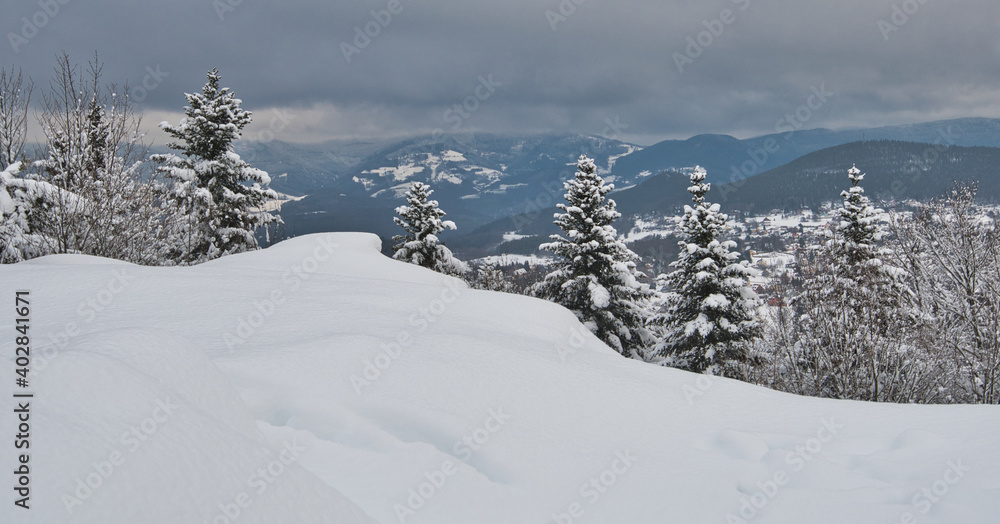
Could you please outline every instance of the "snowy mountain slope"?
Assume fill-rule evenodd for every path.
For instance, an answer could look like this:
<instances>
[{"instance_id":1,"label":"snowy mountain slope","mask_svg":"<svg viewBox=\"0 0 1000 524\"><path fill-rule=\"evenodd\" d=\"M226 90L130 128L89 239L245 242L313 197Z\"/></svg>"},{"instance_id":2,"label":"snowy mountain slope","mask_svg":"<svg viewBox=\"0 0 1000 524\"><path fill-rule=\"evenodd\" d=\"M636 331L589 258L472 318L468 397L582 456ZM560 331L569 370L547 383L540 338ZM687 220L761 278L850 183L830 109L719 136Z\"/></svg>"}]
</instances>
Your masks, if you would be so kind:
<instances>
[{"instance_id":1,"label":"snowy mountain slope","mask_svg":"<svg viewBox=\"0 0 1000 524\"><path fill-rule=\"evenodd\" d=\"M104 485L81 509L102 515L100 522L134 522L139 507L150 506L141 522L202 522L179 517L212 518L248 473L241 468L273 458L286 440L306 449L243 514L238 522L364 522L338 492L381 523L660 523L665 522L846 523L888 522L989 523L1000 513L1000 413L992 406L894 406L800 398L726 380L712 379L623 359L583 330L569 311L536 299L467 289L462 282L380 256L377 237L358 233L298 237L262 251L229 257L191 268L142 268L83 257L53 257L1 268L2 293L32 289L34 344L65 345L32 382L38 398L36 491L40 508L18 514L13 522L71 522L57 496L119 445L117 435L156 409L156 399L176 395L181 406ZM8 385L13 381L12 348L3 344L0 374ZM0 331L12 332L11 315L0 319ZM77 322L80 334L66 334L67 322ZM209 495L179 504L198 489ZM257 435L247 418L257 419Z\"/></svg>"},{"instance_id":2,"label":"snowy mountain slope","mask_svg":"<svg viewBox=\"0 0 1000 524\"><path fill-rule=\"evenodd\" d=\"M327 190L315 189L302 201L283 208L282 215L289 227L304 231L346 231L337 221L307 215L306 209L334 209L341 195L365 202L373 209L388 202L395 206L402 204L402 196L413 182L423 182L435 189L434 197L465 232L498 217L521 212L539 198L550 199L553 194L561 192L561 182L572 177L579 154L589 154L605 172L620 158L640 149L636 146L600 137L577 135L538 135L520 136L472 134L467 136L438 138L425 137L396 142L371 154L342 175L328 178ZM623 186L637 183L641 176L618 181Z\"/></svg>"},{"instance_id":3,"label":"snowy mountain slope","mask_svg":"<svg viewBox=\"0 0 1000 524\"><path fill-rule=\"evenodd\" d=\"M470 198L483 198L485 193L495 195L506 195L510 185L514 187L558 179L567 171L571 173L579 154L589 154L596 158L606 173L621 158L642 148L607 138L579 135L550 135L516 136L471 134L463 137L450 137L436 141L430 138L418 138L393 144L374 153L357 167L350 178L357 186L349 189L360 189L370 196L394 198L393 191L401 186L404 192L409 182L420 181L436 188L454 186L457 194Z\"/></svg>"}]
</instances>

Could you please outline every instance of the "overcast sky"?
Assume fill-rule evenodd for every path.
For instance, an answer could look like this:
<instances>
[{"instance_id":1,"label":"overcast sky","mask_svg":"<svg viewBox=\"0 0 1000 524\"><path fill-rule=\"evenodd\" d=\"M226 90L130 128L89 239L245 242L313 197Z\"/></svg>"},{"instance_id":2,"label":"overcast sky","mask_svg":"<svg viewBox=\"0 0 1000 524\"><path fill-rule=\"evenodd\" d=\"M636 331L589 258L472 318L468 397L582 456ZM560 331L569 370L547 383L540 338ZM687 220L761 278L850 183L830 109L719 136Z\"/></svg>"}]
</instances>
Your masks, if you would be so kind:
<instances>
[{"instance_id":1,"label":"overcast sky","mask_svg":"<svg viewBox=\"0 0 1000 524\"><path fill-rule=\"evenodd\" d=\"M784 125L836 128L883 125L973 116L1000 117L1000 2L993 0L869 0L674 0L352 0L348 1L172 0L162 2L50 0L59 10L51 17L42 10L45 2L2 0L0 65L20 67L39 84L47 84L58 52L84 63L96 50L105 64L105 80L130 84L148 123L178 119L184 93L201 89L206 71L215 66L257 119L247 138L299 141L392 136L443 131L531 132L564 131L610 136L643 144L704 133L725 133L743 137L774 132Z\"/></svg>"}]
</instances>

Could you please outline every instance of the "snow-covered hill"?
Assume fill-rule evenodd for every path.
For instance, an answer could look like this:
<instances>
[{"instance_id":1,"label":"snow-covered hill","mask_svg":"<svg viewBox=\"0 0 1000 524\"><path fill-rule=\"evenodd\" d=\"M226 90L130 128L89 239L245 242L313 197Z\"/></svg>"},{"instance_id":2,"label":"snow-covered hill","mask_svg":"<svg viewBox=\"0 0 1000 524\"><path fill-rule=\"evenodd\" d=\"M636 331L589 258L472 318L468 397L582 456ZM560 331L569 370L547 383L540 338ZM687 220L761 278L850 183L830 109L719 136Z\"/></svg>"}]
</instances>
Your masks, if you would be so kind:
<instances>
[{"instance_id":1,"label":"snow-covered hill","mask_svg":"<svg viewBox=\"0 0 1000 524\"><path fill-rule=\"evenodd\" d=\"M176 522L521 524L562 523L994 523L1000 511L1000 414L997 407L880 405L803 398L622 359L584 330L569 311L537 299L468 289L462 282L380 256L377 237L363 233L302 236L259 252L233 256L192 268L146 268L81 256L56 256L0 268L0 291L12 307L0 319L3 396L3 471L14 471L11 389L14 382L14 290L30 290L33 348L31 419L32 510L14 507L8 487L0 522L172 523Z\"/></svg>"}]
</instances>

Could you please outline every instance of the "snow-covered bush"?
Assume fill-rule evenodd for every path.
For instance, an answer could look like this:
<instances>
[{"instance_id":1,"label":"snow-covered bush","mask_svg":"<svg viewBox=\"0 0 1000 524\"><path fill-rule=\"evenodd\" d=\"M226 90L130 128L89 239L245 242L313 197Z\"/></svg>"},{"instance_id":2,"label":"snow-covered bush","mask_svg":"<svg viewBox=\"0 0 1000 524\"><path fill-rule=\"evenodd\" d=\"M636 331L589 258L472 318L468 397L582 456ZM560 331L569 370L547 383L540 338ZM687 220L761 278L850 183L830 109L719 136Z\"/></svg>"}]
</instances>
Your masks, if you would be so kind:
<instances>
[{"instance_id":1,"label":"snow-covered bush","mask_svg":"<svg viewBox=\"0 0 1000 524\"><path fill-rule=\"evenodd\" d=\"M920 338L914 341L927 349L929 363L943 375L938 381L941 395L948 396L943 401L1000 404L1000 233L995 220L975 203L976 186L959 186L945 199L920 206L911 220L893 222L900 262L911 273L916 307L920 314Z\"/></svg>"},{"instance_id":2,"label":"snow-covered bush","mask_svg":"<svg viewBox=\"0 0 1000 524\"><path fill-rule=\"evenodd\" d=\"M100 87L101 65L95 58L85 75L63 54L58 60L55 77L49 90L43 94L43 108L38 119L46 138L45 158L18 169L8 170L3 183L6 187L4 218L5 235L21 237L5 246L5 260L9 261L52 253L81 253L147 264L157 263L155 240L165 219L151 185L144 180L143 164L145 153L139 123L126 91Z\"/></svg>"}]
</instances>

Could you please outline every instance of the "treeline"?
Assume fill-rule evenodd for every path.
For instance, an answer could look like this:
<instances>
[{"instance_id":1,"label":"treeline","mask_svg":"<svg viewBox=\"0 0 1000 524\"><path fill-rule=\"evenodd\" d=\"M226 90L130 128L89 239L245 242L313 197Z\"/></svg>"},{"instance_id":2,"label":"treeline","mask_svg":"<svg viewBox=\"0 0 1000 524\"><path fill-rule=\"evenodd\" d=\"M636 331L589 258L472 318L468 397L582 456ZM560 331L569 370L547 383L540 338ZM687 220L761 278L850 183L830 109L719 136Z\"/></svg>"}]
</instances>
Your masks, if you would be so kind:
<instances>
[{"instance_id":1,"label":"treeline","mask_svg":"<svg viewBox=\"0 0 1000 524\"><path fill-rule=\"evenodd\" d=\"M46 141L38 151L26 151L30 105L35 86L19 72L0 70L0 231L0 263L12 263L44 255L62 253L95 255L147 265L187 265L257 248L256 232L280 220L263 209L265 202L278 196L267 188L268 174L251 167L234 153L233 144L252 117L228 88L221 87L217 69L210 72L201 93L186 95L185 117L176 125L160 124L175 141L168 144L177 154L149 155L136 111L126 87L102 83L102 66L97 58L82 68L64 55L58 57L54 76L43 91L37 121Z\"/></svg>"},{"instance_id":2,"label":"treeline","mask_svg":"<svg viewBox=\"0 0 1000 524\"><path fill-rule=\"evenodd\" d=\"M688 180L692 200L680 220L678 254L669 271L651 281L637 269L638 258L619 238L612 222L620 217L614 201L606 197L613 187L603 182L590 158L581 157L575 177L565 184L567 194L554 223L564 231L539 248L553 253L557 261L548 273L529 274L521 267L511 274L494 263L469 269L455 259L435 235L455 225L441 220L444 215L423 183L408 193L409 205L398 208L407 235L398 237L396 258L465 278L476 288L528 294L553 301L571 309L588 329L623 356L700 373L726 376L793 393L830 398L909 403L1000 403L1000 235L994 218L975 203L975 185L957 186L947 197L921 205L913 214L893 215L886 226L862 189L863 174L854 166L847 171L850 187L842 192L843 202L824 242L797 261L803 285L783 290L780 302L765 307L748 282L754 273L727 237L727 216L705 198L709 191L705 171L697 167Z\"/></svg>"}]
</instances>

